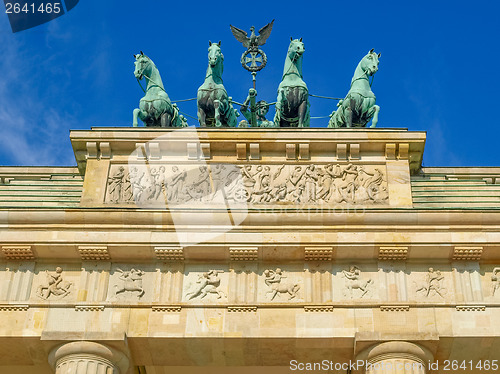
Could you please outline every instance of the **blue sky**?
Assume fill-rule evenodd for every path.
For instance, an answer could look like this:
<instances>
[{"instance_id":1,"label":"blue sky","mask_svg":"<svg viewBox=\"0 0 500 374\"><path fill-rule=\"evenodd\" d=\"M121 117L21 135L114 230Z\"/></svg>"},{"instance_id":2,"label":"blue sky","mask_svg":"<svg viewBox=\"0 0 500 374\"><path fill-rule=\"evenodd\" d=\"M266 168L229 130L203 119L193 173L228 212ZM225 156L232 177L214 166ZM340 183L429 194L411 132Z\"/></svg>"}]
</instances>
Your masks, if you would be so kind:
<instances>
[{"instance_id":1,"label":"blue sky","mask_svg":"<svg viewBox=\"0 0 500 374\"><path fill-rule=\"evenodd\" d=\"M133 75L133 55L141 50L152 58L159 69L167 92L172 100L193 98L204 79L207 63L208 40L223 42L225 88L236 101L243 101L251 84L251 75L240 66L239 59L244 49L231 35L229 23L248 31L251 24L259 28L276 18L272 34L263 48L268 56L268 66L257 76L258 99L275 100L290 36L303 39L305 46L303 74L311 94L339 97L346 95L356 64L372 47L383 55L372 87L381 108L378 127L406 127L410 130L427 131L428 137L423 166L500 166L498 143L500 130L498 85L500 53L500 2L496 1L328 1L246 2L224 1L115 1L81 0L74 9L60 18L32 29L13 34L6 15L0 16L0 43L3 51L0 65L0 165L75 165L69 137L69 129L88 129L92 126L131 126L133 109L137 107L142 92ZM311 116L327 116L335 107L336 102L311 97ZM180 103L181 111L196 117L196 102ZM312 126L326 127L328 119L312 119ZM189 119L190 126L197 121Z\"/></svg>"}]
</instances>

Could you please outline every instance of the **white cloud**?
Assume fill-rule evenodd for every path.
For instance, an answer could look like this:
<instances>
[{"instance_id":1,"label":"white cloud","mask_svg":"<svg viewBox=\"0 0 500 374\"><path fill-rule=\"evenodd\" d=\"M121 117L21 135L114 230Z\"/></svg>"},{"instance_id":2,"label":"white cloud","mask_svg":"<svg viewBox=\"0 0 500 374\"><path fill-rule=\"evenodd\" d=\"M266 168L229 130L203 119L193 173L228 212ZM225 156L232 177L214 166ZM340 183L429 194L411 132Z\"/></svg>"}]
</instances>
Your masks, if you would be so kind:
<instances>
[{"instance_id":1,"label":"white cloud","mask_svg":"<svg viewBox=\"0 0 500 374\"><path fill-rule=\"evenodd\" d=\"M33 58L26 58L31 55L22 35L12 33L5 19L0 22L0 44L3 50L0 66L2 77L0 81L0 164L33 165L74 165L75 163L71 148L67 129L75 123L71 115L47 100L40 94L39 85L46 83L33 71Z\"/></svg>"}]
</instances>

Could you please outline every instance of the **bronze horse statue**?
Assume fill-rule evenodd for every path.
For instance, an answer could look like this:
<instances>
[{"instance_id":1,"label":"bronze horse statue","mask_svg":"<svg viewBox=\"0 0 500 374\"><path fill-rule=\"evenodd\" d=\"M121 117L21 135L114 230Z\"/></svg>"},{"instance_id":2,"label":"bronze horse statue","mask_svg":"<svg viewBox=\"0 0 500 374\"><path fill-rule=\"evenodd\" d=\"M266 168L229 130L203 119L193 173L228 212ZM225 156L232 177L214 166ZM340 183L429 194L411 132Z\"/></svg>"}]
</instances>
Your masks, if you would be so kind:
<instances>
[{"instance_id":1,"label":"bronze horse statue","mask_svg":"<svg viewBox=\"0 0 500 374\"><path fill-rule=\"evenodd\" d=\"M379 106L375 105L376 99L375 95L371 90L371 85L369 81L369 77L374 75L378 70L379 59L381 54L376 54L372 48L368 53L359 63L352 79L350 89L346 97L337 104L338 109L331 114L328 127L338 128L341 127L365 127L371 119L373 124L369 127L375 127L378 121Z\"/></svg>"},{"instance_id":2,"label":"bronze horse statue","mask_svg":"<svg viewBox=\"0 0 500 374\"><path fill-rule=\"evenodd\" d=\"M275 126L280 127L310 127L309 95L307 86L303 79L302 72L302 60L305 49L301 38L297 39L290 38L291 40L288 50L285 62L282 80L278 88L278 95L276 105L276 112L274 120Z\"/></svg>"},{"instance_id":3,"label":"bronze horse statue","mask_svg":"<svg viewBox=\"0 0 500 374\"><path fill-rule=\"evenodd\" d=\"M236 112L231 103L222 81L223 63L224 58L220 48L221 42L217 43L213 43L209 41L208 58L209 62L204 83L199 87L197 95L198 119L201 127L236 127L237 123Z\"/></svg>"},{"instance_id":4,"label":"bronze horse statue","mask_svg":"<svg viewBox=\"0 0 500 374\"><path fill-rule=\"evenodd\" d=\"M146 85L145 96L140 99L139 108L133 110L133 127L137 127L138 123L137 119L139 118L144 122L146 126L159 127L187 127L187 122L184 116L180 115L177 106L171 102L168 95L165 90L158 70L152 60L141 51L141 53L133 56L136 58L134 74L139 83L144 77L146 80Z\"/></svg>"}]
</instances>

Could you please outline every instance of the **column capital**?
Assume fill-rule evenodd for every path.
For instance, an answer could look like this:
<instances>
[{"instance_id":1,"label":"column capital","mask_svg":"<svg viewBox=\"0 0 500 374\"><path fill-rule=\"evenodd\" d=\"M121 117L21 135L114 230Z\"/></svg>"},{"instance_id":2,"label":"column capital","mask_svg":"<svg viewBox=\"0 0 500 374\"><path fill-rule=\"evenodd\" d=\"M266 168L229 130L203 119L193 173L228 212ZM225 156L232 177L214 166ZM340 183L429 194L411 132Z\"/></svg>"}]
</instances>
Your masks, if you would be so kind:
<instances>
[{"instance_id":1,"label":"column capital","mask_svg":"<svg viewBox=\"0 0 500 374\"><path fill-rule=\"evenodd\" d=\"M372 363L388 359L408 359L427 364L430 360L432 363L434 356L430 350L418 344L405 341L388 341L372 345L365 349L357 355L357 359L364 360Z\"/></svg>"},{"instance_id":2,"label":"column capital","mask_svg":"<svg viewBox=\"0 0 500 374\"><path fill-rule=\"evenodd\" d=\"M117 370L117 374L125 374L129 366L129 360L125 354L115 349L96 342L84 341L75 341L73 342L65 343L54 348L49 354L48 361L57 374L57 369L64 361L81 360L95 360L104 362Z\"/></svg>"}]
</instances>

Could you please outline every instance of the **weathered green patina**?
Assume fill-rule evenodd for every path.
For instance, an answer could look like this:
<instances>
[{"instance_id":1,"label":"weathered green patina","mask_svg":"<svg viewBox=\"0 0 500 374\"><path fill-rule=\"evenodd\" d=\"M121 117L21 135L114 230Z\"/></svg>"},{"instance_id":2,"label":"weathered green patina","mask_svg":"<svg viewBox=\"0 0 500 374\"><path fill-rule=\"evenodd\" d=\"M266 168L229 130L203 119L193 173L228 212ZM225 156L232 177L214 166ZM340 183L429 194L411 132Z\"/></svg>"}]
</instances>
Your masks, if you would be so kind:
<instances>
[{"instance_id":1,"label":"weathered green patina","mask_svg":"<svg viewBox=\"0 0 500 374\"><path fill-rule=\"evenodd\" d=\"M201 127L237 127L237 122L236 112L231 103L226 90L223 85L222 75L223 71L223 62L224 58L220 48L221 42L217 43L209 42L208 57L209 62L204 83L199 88L197 94L198 119Z\"/></svg>"},{"instance_id":2,"label":"weathered green patina","mask_svg":"<svg viewBox=\"0 0 500 374\"><path fill-rule=\"evenodd\" d=\"M369 77L374 75L378 70L379 59L381 55L375 53L373 49L360 61L353 76L350 89L346 97L337 104L338 108L336 111L332 112L328 127L332 127L336 128L343 127L366 127L369 121L372 120L372 128L376 126L378 121L379 106L375 104L376 98L371 89L371 85L369 81Z\"/></svg>"},{"instance_id":3,"label":"weathered green patina","mask_svg":"<svg viewBox=\"0 0 500 374\"><path fill-rule=\"evenodd\" d=\"M274 119L274 123L279 127L310 127L309 98L308 89L302 75L302 62L303 54L305 50L302 39L292 39L288 49L283 72L282 80L278 88L278 93L276 105L276 113Z\"/></svg>"},{"instance_id":4,"label":"weathered green patina","mask_svg":"<svg viewBox=\"0 0 500 374\"><path fill-rule=\"evenodd\" d=\"M152 60L141 52L141 53L133 56L136 58L134 74L140 85L140 81L145 78L147 83L144 97L140 99L139 108L133 109L133 126L137 128L138 124L137 118L140 118L147 126L162 127L187 127L187 120L180 114L176 105L171 103L168 95L165 90L158 70Z\"/></svg>"},{"instance_id":5,"label":"weathered green patina","mask_svg":"<svg viewBox=\"0 0 500 374\"><path fill-rule=\"evenodd\" d=\"M262 100L255 102L255 100L257 93L255 89L251 88L247 97L240 110L243 115L248 121L241 121L238 127L260 127L264 128L277 127L272 121L267 120L265 116L266 116L269 110L269 105L266 101Z\"/></svg>"}]
</instances>

